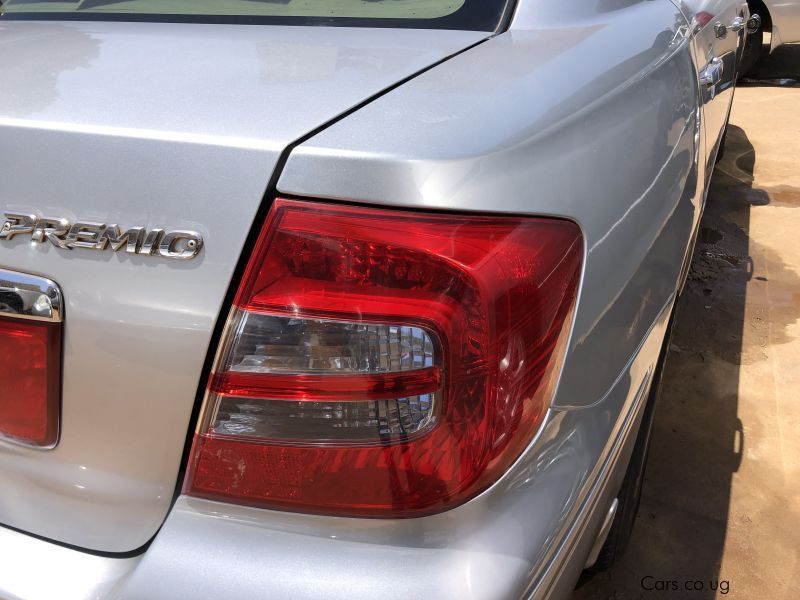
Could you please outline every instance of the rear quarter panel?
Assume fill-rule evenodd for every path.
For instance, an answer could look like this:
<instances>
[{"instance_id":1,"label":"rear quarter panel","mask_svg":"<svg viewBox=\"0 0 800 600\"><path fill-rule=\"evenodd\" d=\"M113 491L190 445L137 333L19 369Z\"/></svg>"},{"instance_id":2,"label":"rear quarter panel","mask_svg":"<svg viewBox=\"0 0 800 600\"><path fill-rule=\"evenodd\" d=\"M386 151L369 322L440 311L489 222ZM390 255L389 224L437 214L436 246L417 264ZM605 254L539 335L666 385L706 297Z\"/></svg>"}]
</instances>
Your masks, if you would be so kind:
<instances>
[{"instance_id":1,"label":"rear quarter panel","mask_svg":"<svg viewBox=\"0 0 800 600\"><path fill-rule=\"evenodd\" d=\"M598 516L619 488L631 447L623 438L635 430L699 211L703 174L698 172L701 137L697 82L685 19L668 0L604 2L598 8L579 1L558 3L521 0L511 29L420 75L295 148L278 182L278 193L410 208L558 216L579 222L585 238L585 267L571 341L553 406L537 438L504 477L476 499L446 513L410 520L346 519L258 510L181 497L123 595L150 598L160 590L180 590L194 597L216 597L221 594L305 598L459 598L486 599L568 597L601 522ZM231 581L229 566L246 575Z\"/></svg>"},{"instance_id":2,"label":"rear quarter panel","mask_svg":"<svg viewBox=\"0 0 800 600\"><path fill-rule=\"evenodd\" d=\"M331 518L266 511L180 497L158 535L117 595L130 598L247 596L352 598L369 597L505 598L569 592L588 549L572 552L568 566L555 561L621 426L620 417L642 397L662 340L666 321L699 210L700 189L697 162L701 141L696 76L683 18L669 1L607 0L592 5L574 0L559 3L521 0L510 30L434 68L385 95L294 149L278 183L279 193L411 208L544 215L572 219L581 225L585 240L585 266L573 331L559 387L545 425L529 449L500 481L473 501L444 514L402 521ZM618 489L619 469L604 482L606 491ZM592 521L583 533L590 540L598 525Z\"/></svg>"},{"instance_id":3,"label":"rear quarter panel","mask_svg":"<svg viewBox=\"0 0 800 600\"><path fill-rule=\"evenodd\" d=\"M584 232L586 253L585 270L573 334L554 406L581 407L595 404L612 385L675 290L699 210L700 191L697 162L700 143L697 81L684 19L669 1L623 3L623 8L595 11L571 2L553 8L553 3L521 2L510 30L408 83L298 147L290 157L277 186L282 193L418 208L549 215L576 220Z\"/></svg>"}]
</instances>

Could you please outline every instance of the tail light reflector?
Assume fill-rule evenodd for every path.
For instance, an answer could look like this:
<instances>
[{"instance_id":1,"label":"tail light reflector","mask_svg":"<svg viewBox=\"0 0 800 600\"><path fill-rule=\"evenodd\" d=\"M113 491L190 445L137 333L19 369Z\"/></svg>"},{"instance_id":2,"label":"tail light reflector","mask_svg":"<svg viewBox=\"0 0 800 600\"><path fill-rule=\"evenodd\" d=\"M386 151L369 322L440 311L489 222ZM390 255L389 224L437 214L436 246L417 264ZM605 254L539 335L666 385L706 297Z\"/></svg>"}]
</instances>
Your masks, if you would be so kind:
<instances>
[{"instance_id":1,"label":"tail light reflector","mask_svg":"<svg viewBox=\"0 0 800 600\"><path fill-rule=\"evenodd\" d=\"M58 439L61 366L61 294L54 282L41 278L0 269L0 438L26 445L43 448L54 447Z\"/></svg>"},{"instance_id":2,"label":"tail light reflector","mask_svg":"<svg viewBox=\"0 0 800 600\"><path fill-rule=\"evenodd\" d=\"M340 515L408 517L442 511L474 497L500 477L536 434L551 397L563 356L580 274L583 240L575 223L554 219L432 214L276 199L248 265L216 357L196 435L184 492L190 495L273 508Z\"/></svg>"}]
</instances>

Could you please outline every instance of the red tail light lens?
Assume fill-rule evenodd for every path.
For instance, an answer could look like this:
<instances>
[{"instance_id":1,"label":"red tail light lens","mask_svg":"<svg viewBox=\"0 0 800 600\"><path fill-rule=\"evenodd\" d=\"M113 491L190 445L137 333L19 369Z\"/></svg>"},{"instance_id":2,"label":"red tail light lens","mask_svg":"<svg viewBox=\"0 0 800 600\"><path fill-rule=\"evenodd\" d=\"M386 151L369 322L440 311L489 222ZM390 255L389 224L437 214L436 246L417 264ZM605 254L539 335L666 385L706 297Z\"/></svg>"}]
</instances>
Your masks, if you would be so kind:
<instances>
[{"instance_id":1,"label":"red tail light lens","mask_svg":"<svg viewBox=\"0 0 800 600\"><path fill-rule=\"evenodd\" d=\"M714 14L712 14L706 11L699 11L695 16L695 20L697 25L699 29L703 28L715 18Z\"/></svg>"},{"instance_id":2,"label":"red tail light lens","mask_svg":"<svg viewBox=\"0 0 800 600\"><path fill-rule=\"evenodd\" d=\"M46 448L54 446L58 440L61 367L61 294L56 283L43 278L0 269L0 437L22 444Z\"/></svg>"},{"instance_id":3,"label":"red tail light lens","mask_svg":"<svg viewBox=\"0 0 800 600\"><path fill-rule=\"evenodd\" d=\"M583 241L577 225L563 220L418 213L277 199L248 266L216 358L194 444L184 492L196 496L273 508L342 515L407 517L433 513L463 503L496 481L531 441L548 406L563 355L580 274Z\"/></svg>"}]
</instances>

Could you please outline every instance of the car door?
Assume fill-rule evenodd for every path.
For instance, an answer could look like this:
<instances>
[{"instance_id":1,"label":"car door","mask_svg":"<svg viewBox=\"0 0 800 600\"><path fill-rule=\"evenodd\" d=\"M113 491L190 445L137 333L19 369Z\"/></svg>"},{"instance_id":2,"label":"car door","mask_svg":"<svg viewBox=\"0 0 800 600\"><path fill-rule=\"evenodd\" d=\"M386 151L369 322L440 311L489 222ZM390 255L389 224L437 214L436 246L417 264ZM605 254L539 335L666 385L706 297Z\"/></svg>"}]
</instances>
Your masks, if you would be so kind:
<instances>
[{"instance_id":1,"label":"car door","mask_svg":"<svg viewBox=\"0 0 800 600\"><path fill-rule=\"evenodd\" d=\"M746 5L738 1L726 0L693 0L684 4L692 14L686 15L692 20L696 57L699 73L701 101L703 105L703 115L706 141L705 145L706 183L710 177L719 146L727 121L733 98L740 50L743 46L747 18Z\"/></svg>"}]
</instances>

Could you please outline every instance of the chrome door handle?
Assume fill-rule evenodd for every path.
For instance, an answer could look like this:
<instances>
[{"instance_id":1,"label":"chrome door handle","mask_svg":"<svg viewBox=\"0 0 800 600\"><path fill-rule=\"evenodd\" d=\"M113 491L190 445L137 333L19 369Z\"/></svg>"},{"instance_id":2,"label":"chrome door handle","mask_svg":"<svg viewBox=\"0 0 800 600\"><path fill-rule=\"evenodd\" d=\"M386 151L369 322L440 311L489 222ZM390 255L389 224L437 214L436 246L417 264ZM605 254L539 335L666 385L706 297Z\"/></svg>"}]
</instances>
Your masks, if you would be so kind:
<instances>
[{"instance_id":1,"label":"chrome door handle","mask_svg":"<svg viewBox=\"0 0 800 600\"><path fill-rule=\"evenodd\" d=\"M732 32L738 32L745 28L746 22L743 17L735 17L731 23L730 28Z\"/></svg>"},{"instance_id":2,"label":"chrome door handle","mask_svg":"<svg viewBox=\"0 0 800 600\"><path fill-rule=\"evenodd\" d=\"M721 82L724 69L724 65L722 59L718 58L713 58L709 64L704 68L700 75L700 83L708 87L715 86Z\"/></svg>"}]
</instances>

